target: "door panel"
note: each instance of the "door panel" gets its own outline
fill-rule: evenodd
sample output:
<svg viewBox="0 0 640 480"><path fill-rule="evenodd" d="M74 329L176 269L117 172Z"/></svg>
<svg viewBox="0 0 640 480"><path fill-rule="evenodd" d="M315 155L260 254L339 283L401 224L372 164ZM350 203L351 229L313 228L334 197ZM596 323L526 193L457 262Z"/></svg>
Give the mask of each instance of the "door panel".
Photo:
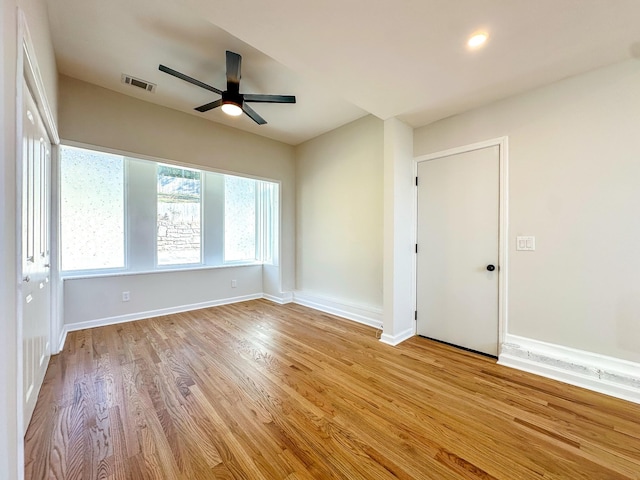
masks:
<svg viewBox="0 0 640 480"><path fill-rule="evenodd" d="M23 116L22 201L22 303L23 385L24 427L26 432L46 370L50 354L49 340L51 318L50 267L50 159L51 147L44 124L26 83L23 83Z"/></svg>
<svg viewBox="0 0 640 480"><path fill-rule="evenodd" d="M498 354L499 194L499 146L494 146L418 163L418 226L417 289L417 334L492 355ZM486 269L488 265L496 266L492 273Z"/></svg>

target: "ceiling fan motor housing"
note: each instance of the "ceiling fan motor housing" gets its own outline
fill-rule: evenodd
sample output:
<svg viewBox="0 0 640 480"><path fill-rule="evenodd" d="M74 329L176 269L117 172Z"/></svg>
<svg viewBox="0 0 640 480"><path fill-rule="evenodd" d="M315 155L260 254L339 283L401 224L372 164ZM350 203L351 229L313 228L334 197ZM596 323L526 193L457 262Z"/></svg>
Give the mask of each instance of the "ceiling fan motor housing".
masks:
<svg viewBox="0 0 640 480"><path fill-rule="evenodd" d="M222 103L224 104L231 103L242 107L244 102L243 95L237 92L234 92L230 90L222 92Z"/></svg>

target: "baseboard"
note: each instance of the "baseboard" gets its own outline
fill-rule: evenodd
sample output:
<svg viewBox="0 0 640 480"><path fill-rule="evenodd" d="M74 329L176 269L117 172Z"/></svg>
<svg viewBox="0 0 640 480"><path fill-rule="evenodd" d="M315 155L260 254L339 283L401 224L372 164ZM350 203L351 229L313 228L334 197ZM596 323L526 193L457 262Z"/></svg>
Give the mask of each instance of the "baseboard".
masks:
<svg viewBox="0 0 640 480"><path fill-rule="evenodd" d="M282 292L278 295L267 294L265 292L261 297L265 299L281 305L287 304L293 302L293 292Z"/></svg>
<svg viewBox="0 0 640 480"><path fill-rule="evenodd" d="M52 354L59 354L64 348L64 347L66 340L68 331L65 324L63 327L59 337L58 344L58 348L56 352L52 352Z"/></svg>
<svg viewBox="0 0 640 480"><path fill-rule="evenodd" d="M505 338L499 357L498 364L546 377L636 403L640 403L640 364L598 354L508 334Z"/></svg>
<svg viewBox="0 0 640 480"><path fill-rule="evenodd" d="M392 346L396 346L402 342L414 336L416 332L414 328L410 328L406 330L395 335L391 335L383 333L380 339L381 342Z"/></svg>
<svg viewBox="0 0 640 480"><path fill-rule="evenodd" d="M65 324L63 333L65 337L68 332L122 323L166 315L205 308L259 299L263 297L262 293L254 294L227 298L205 302L198 303L160 309L104 318L71 324Z"/></svg>
<svg viewBox="0 0 640 480"><path fill-rule="evenodd" d="M338 316L363 324L380 329L382 328L382 308L346 303L340 300L310 294L300 291L293 291L293 302L301 305Z"/></svg>

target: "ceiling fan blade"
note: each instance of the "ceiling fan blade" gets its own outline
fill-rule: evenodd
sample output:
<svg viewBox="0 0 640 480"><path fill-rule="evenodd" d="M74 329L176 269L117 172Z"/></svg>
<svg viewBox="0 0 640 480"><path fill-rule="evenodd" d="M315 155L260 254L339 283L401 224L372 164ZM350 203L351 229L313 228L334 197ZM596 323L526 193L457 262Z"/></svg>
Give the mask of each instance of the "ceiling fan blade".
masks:
<svg viewBox="0 0 640 480"><path fill-rule="evenodd" d="M238 54L230 51L226 51L226 63L227 85L227 90L234 90L230 85L235 85L235 91L239 90L239 84L241 76L241 65L242 57Z"/></svg>
<svg viewBox="0 0 640 480"><path fill-rule="evenodd" d="M171 75L190 83L200 87L218 94L222 96L222 91L214 87L188 76L161 64L159 66L159 70L163 72Z"/></svg>
<svg viewBox="0 0 640 480"><path fill-rule="evenodd" d="M222 99L219 99L215 101L195 108L195 110L199 111L200 112L206 112L218 107L222 105Z"/></svg>
<svg viewBox="0 0 640 480"><path fill-rule="evenodd" d="M296 103L296 97L291 95L277 95L255 94L244 94L243 97L246 102L272 103Z"/></svg>
<svg viewBox="0 0 640 480"><path fill-rule="evenodd" d="M266 121L250 107L245 103L242 108L245 114L246 114L259 125L263 125L267 123Z"/></svg>

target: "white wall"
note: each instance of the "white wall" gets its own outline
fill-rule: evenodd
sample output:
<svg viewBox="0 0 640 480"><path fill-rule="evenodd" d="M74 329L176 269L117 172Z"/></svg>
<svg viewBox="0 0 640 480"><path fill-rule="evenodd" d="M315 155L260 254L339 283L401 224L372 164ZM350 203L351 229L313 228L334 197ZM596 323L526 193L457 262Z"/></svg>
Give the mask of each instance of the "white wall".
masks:
<svg viewBox="0 0 640 480"><path fill-rule="evenodd" d="M3 1L0 6L0 23L3 38L0 47L2 51L2 60L0 74L0 150L0 253L0 316L2 327L2 334L0 338L0 383L3 387L0 393L0 418L4 427L0 429L0 478L17 478L18 469L16 441L19 437L17 426L17 334L16 289L15 202L15 123L16 27L15 2Z"/></svg>
<svg viewBox="0 0 640 480"><path fill-rule="evenodd" d="M16 245L16 173L15 169L16 153L16 99L17 5L23 9L30 30L49 102L55 114L56 96L55 78L56 74L44 4L37 0L25 0L21 1L3 0L0 6L0 28L2 36L0 47L2 58L0 65L0 253L0 323L2 331L0 338L0 418L2 424L0 431L0 479L18 479L23 477L21 434L18 430L17 379L17 321L16 300L17 296Z"/></svg>
<svg viewBox="0 0 640 480"><path fill-rule="evenodd" d="M262 296L262 265L223 267L165 272L84 278L66 279L64 283L65 323L68 330L75 330L106 323L144 318L196 308L203 308L231 299L238 300ZM122 302L123 291L130 292L130 301ZM231 287L232 280L237 281L237 287Z"/></svg>
<svg viewBox="0 0 640 480"><path fill-rule="evenodd" d="M383 333L381 337L382 342L395 345L415 335L415 290L413 286L414 270L415 219L414 192L415 185L414 181L415 175L412 152L413 129L397 119L391 118L384 121L384 251L383 288L384 292Z"/></svg>
<svg viewBox="0 0 640 480"><path fill-rule="evenodd" d="M297 241L296 264L296 289L302 292L351 304L382 308L383 176L383 122L372 116L367 116L302 144L296 147L297 175L296 192L296 219Z"/></svg>
<svg viewBox="0 0 640 480"><path fill-rule="evenodd" d="M276 180L281 183L281 237L280 272L276 275L265 276L264 291L274 295L292 290L294 283L294 264L295 226L294 222L295 182L294 148L288 145L136 99L68 77L60 76L60 135L63 140L81 143L223 171ZM180 290L183 294L172 297L176 307L192 303L189 292L199 290L198 275L194 274ZM67 314L76 311L85 299L65 291L65 323L75 322L78 318ZM159 289L169 289L175 286L172 274L159 274L165 284ZM121 276L112 277L113 291L125 291ZM222 291L216 289L214 283L208 286L211 301L219 299ZM103 306L107 311L116 311L122 307L120 297L111 300L117 303ZM103 312L94 312L95 319L104 317ZM198 302L205 302L205 297L198 297ZM143 276L144 282L152 277ZM132 310L135 305L131 304L127 307ZM82 288L70 290L80 292Z"/></svg>
<svg viewBox="0 0 640 480"><path fill-rule="evenodd" d="M414 154L418 156L505 135L509 135L509 281L508 332L515 335L636 362L640 360L640 213L640 62L633 60L576 77L423 127L414 131ZM536 252L515 252L516 235L536 235Z"/></svg>

